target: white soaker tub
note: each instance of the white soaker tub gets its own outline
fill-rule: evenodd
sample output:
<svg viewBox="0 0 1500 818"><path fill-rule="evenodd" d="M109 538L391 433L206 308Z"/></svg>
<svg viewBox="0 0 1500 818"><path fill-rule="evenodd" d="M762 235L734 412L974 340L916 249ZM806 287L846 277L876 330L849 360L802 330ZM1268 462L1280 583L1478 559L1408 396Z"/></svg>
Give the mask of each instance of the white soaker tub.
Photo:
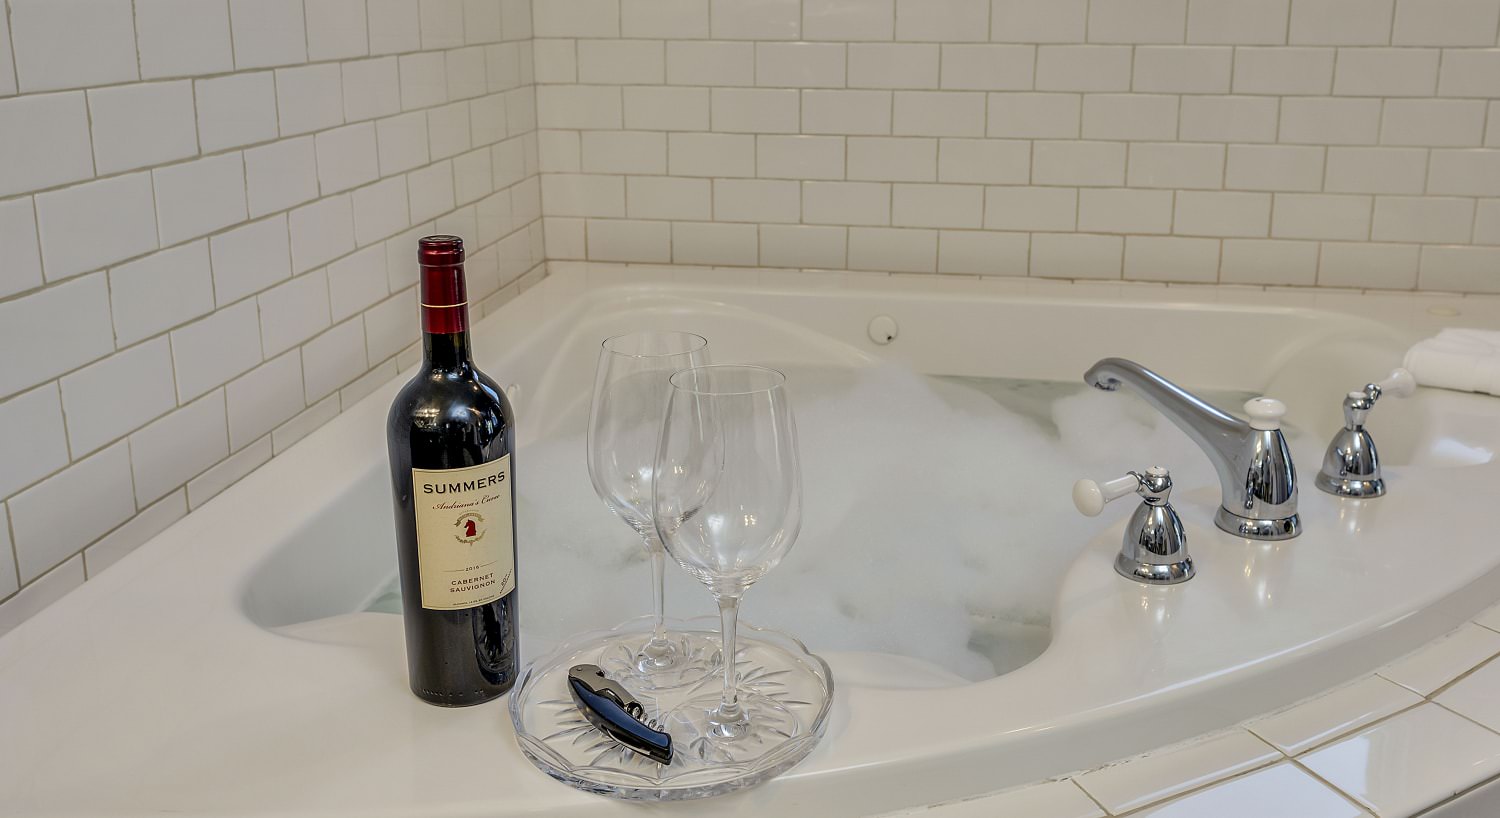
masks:
<svg viewBox="0 0 1500 818"><path fill-rule="evenodd" d="M1387 373L1420 327L1420 305L1388 299L1382 322L1337 311L1201 301L1217 289L1097 288L980 283L921 289L893 278L554 265L554 274L476 326L479 366L518 390L521 576L524 653L532 657L564 635L645 611L647 578L625 530L590 496L579 435L599 339L635 328L681 328L709 336L715 361L757 361L789 369L808 462L807 527L790 557L746 598L745 619L794 630L831 662L839 690L826 740L805 763L765 787L714 801L717 814L860 815L969 796L1088 767L1245 720L1365 673L1443 633L1500 597L1500 554L1484 521L1500 486L1500 400L1423 389L1410 401L1382 400L1371 423L1387 464L1390 495L1377 501L1340 501L1311 487L1344 392ZM399 617L376 610L394 569L383 424L394 381L0 641L0 811L8 814L463 815L625 815L640 808L577 793L544 777L516 749L503 702L454 711L423 705L407 691ZM982 398L998 379L1076 383L1087 366L1103 356L1132 357L1190 389L1225 398L1265 392L1288 402L1306 533L1286 543L1248 543L1212 526L1220 491L1205 458L1176 432L1123 394L1062 398L1095 402L1061 466L1023 437L1061 417L1059 409L1008 407L1021 431L984 440ZM1199 576L1185 585L1153 589L1117 577L1111 565L1128 507L1091 521L1058 516L1073 477L1105 478L1168 457ZM863 471L891 462L921 463L919 474L895 474L872 528ZM678 575L669 605L678 614L707 612L707 594ZM845 425L880 437L884 450L824 447ZM1138 425L1092 434L1099 399ZM893 317L900 332L893 344L874 344L866 328L875 316ZM870 605L869 582L891 588L889 609ZM705 804L655 806L664 813L699 814ZM911 424L950 419L952 433ZM1043 599L1039 616L1013 598Z"/></svg>

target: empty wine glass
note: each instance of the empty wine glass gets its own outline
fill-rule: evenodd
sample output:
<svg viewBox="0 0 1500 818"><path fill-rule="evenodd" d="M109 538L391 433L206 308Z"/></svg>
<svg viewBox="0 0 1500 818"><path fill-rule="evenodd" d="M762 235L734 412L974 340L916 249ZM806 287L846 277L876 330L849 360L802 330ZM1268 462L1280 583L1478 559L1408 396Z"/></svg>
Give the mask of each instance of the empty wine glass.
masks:
<svg viewBox="0 0 1500 818"><path fill-rule="evenodd" d="M651 501L652 473L669 390L668 379L675 371L707 363L707 341L701 336L684 332L643 331L608 338L603 342L597 367L587 437L588 468L593 485L600 498L642 538L652 562L655 621L652 636L643 644L628 644L607 652L601 662L610 672L633 679L636 687L647 690L666 689L696 682L710 675L717 666L717 644L706 634L668 633L664 623L664 552L653 525Z"/></svg>
<svg viewBox="0 0 1500 818"><path fill-rule="evenodd" d="M654 518L657 531L668 552L687 571L708 587L720 607L723 663L723 692L693 698L667 716L668 722L689 727L698 755L723 764L752 761L789 738L798 729L795 717L775 699L738 684L736 631L739 600L748 587L781 561L797 537L801 520L801 477L794 420L785 389L785 375L775 370L757 366L725 365L692 368L673 374L654 473Z"/></svg>

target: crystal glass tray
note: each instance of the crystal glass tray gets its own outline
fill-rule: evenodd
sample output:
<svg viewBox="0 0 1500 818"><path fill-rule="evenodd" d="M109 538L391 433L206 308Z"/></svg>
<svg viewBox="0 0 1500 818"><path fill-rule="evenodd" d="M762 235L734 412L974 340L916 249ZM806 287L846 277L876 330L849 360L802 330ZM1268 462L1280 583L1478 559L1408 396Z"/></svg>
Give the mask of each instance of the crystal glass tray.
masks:
<svg viewBox="0 0 1500 818"><path fill-rule="evenodd" d="M576 708L567 690L567 670L578 663L606 665L608 655L623 643L638 644L651 632L652 617L641 617L610 629L579 634L525 669L508 703L520 748L537 767L558 780L582 790L616 798L649 801L682 800L718 795L760 784L798 764L813 749L823 735L832 700L833 683L828 664L793 637L778 631L740 623L735 661L742 688L770 698L792 715L784 738L750 760L733 765L716 761L709 740L688 734L682 724L662 719L681 703L717 690L722 682L717 672L702 682L676 689L649 691L634 689L626 679L620 680L647 710L648 717L662 723L673 739L673 761L664 766L622 747L590 725ZM702 617L689 620L667 620L669 631L717 635L718 617Z"/></svg>

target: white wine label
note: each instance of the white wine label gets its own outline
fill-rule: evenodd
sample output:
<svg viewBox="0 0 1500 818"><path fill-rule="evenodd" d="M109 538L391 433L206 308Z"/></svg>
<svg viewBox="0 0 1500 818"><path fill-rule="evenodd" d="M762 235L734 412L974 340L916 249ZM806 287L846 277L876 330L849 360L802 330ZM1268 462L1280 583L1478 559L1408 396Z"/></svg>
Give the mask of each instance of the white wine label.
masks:
<svg viewBox="0 0 1500 818"><path fill-rule="evenodd" d="M507 595L515 587L510 464L512 458L507 454L500 459L469 468L441 470L412 469L422 608L436 610L456 610L487 604Z"/></svg>

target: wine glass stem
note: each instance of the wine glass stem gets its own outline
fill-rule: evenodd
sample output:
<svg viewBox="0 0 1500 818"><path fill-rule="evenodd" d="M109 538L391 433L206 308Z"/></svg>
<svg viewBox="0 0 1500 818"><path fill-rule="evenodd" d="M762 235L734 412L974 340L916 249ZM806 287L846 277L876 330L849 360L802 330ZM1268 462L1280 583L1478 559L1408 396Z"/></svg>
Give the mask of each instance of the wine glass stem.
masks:
<svg viewBox="0 0 1500 818"><path fill-rule="evenodd" d="M653 538L648 538L647 545L652 564L652 577L654 608L654 620L652 636L647 647L649 652L663 652L668 644L665 634L664 617L664 585L665 555L663 545Z"/></svg>
<svg viewBox="0 0 1500 818"><path fill-rule="evenodd" d="M726 595L718 598L721 621L723 668L723 690L716 720L720 724L721 735L731 737L723 731L735 732L735 726L743 723L744 717L738 700L737 673L735 660L736 652L737 618L739 597Z"/></svg>

